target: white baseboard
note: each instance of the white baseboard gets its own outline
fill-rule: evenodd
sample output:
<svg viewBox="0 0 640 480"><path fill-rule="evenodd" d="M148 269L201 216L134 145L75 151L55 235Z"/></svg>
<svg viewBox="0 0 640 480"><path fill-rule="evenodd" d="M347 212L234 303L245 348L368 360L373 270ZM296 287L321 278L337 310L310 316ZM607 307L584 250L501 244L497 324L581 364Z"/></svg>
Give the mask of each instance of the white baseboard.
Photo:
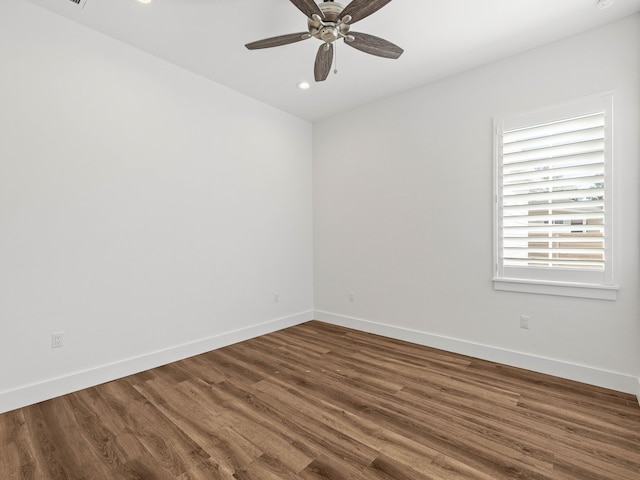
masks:
<svg viewBox="0 0 640 480"><path fill-rule="evenodd" d="M317 320L431 347L447 351L555 376L614 390L637 395L640 403L640 379L632 376L552 359L470 342L463 340L431 334L423 332L361 319L316 310L314 317Z"/></svg>
<svg viewBox="0 0 640 480"><path fill-rule="evenodd" d="M0 413L2 413L110 381L183 359L246 340L308 321L313 319L313 312L309 311L282 318L265 322L248 327L223 333L166 349L145 354L89 369L70 373L67 375L28 385L16 389L0 392Z"/></svg>

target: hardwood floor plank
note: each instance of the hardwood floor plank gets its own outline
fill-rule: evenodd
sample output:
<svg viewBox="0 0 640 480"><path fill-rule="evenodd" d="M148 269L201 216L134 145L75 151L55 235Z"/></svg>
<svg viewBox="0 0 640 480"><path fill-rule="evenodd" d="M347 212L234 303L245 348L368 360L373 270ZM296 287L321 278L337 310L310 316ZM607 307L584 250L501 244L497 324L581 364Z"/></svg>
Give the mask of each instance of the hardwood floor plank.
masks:
<svg viewBox="0 0 640 480"><path fill-rule="evenodd" d="M123 465L117 467L115 473L119 474L118 478L122 478L124 480L141 480L145 479L162 480L172 480L176 478L168 471L157 467L156 462L152 457L142 457L131 461Z"/></svg>
<svg viewBox="0 0 640 480"><path fill-rule="evenodd" d="M357 414L366 416L377 422L384 424L390 429L396 429L400 433L409 426L413 426L418 441L426 441L422 434L425 430L426 423L417 422L408 411L408 406L400 413L392 408L385 408L384 404L380 403L380 395L373 397L359 389L359 395L353 396L335 376L332 372L327 372L321 383L322 387L318 388L316 384L306 380L298 365L283 367L280 377L285 378L287 383L292 383L304 389L312 391L314 395L327 401L337 403L340 407ZM443 440L437 431L435 436L428 438L433 444L442 447L442 441L452 441L449 437ZM451 427L445 422L441 422L436 418L441 428ZM476 456L482 458L483 452L479 452ZM394 401L387 398L386 401Z"/></svg>
<svg viewBox="0 0 640 480"><path fill-rule="evenodd" d="M30 442L28 447L35 460L36 468L42 471L46 478L53 480L65 480L71 478L68 471L77 467L71 459L57 448L56 443L65 445L59 438L60 433L57 427L55 418L47 418L42 409L42 404L58 401L58 399L54 399L53 401L36 404L25 411L25 418L30 434ZM68 450L67 447L62 450Z"/></svg>
<svg viewBox="0 0 640 480"><path fill-rule="evenodd" d="M426 471L439 480L494 480L495 477L490 473L474 468L460 459L460 460L442 455L438 455L433 461Z"/></svg>
<svg viewBox="0 0 640 480"><path fill-rule="evenodd" d="M131 451L127 445L122 445L117 434L107 426L107 423L102 421L98 412L84 402L82 395L71 395L66 397L73 412L75 421L79 428L79 433L83 439L107 464L117 466L122 465L134 458L129 452ZM138 449L137 454L143 453L141 449Z"/></svg>
<svg viewBox="0 0 640 480"><path fill-rule="evenodd" d="M408 466L385 455L379 455L364 471L364 476L369 479L374 480L392 480L396 479L411 480L431 480L436 478L430 474L417 471Z"/></svg>
<svg viewBox="0 0 640 480"><path fill-rule="evenodd" d="M27 450L24 445L20 445L13 442L10 442L3 445L0 455L0 478L32 479L36 479L36 463L30 458L25 458L25 453Z"/></svg>
<svg viewBox="0 0 640 480"><path fill-rule="evenodd" d="M485 442L502 451L502 455L511 454L517 455L520 459L519 461L542 471L547 474L552 471L554 457L553 453L549 452L543 442L533 442L530 435L524 426L504 422L499 424L494 418L487 419L480 410L461 406L454 406L440 402L434 410L438 412L441 421L450 422L454 424L464 426L474 433L465 436L466 440ZM406 392L400 392L397 396L410 404L416 405L416 409L423 411L423 398Z"/></svg>
<svg viewBox="0 0 640 480"><path fill-rule="evenodd" d="M186 435L172 422L168 419L131 385L124 379L120 382L111 382L100 386L100 390L120 402L119 412L122 416L122 420L127 426L125 431L134 433L147 452L146 459L148 455L161 465L175 477L185 472L189 469L187 465L208 459L208 455L199 445Z"/></svg>
<svg viewBox="0 0 640 480"><path fill-rule="evenodd" d="M247 395L241 390L237 389L230 385L227 391L236 398L236 402L252 413L246 413L254 418L254 426L267 419L272 425L282 424L286 425L287 430L295 434L295 443L299 444L308 445L315 451L318 447L329 454L334 454L346 461L357 463L369 462L375 455L375 451L369 448L357 439L350 437L343 432L335 429L325 422L313 417L303 417L295 414L295 409L290 409L286 415L263 400L257 395ZM308 458L304 463L309 464Z"/></svg>
<svg viewBox="0 0 640 480"><path fill-rule="evenodd" d="M26 422L24 416L24 412L21 410L14 410L1 415L0 416L0 444L3 444L11 442L16 442L18 439L23 437L26 426Z"/></svg>
<svg viewBox="0 0 640 480"><path fill-rule="evenodd" d="M298 480L299 476L276 458L270 456L265 454L260 457L249 465L246 469L240 469L234 474L234 478L240 480Z"/></svg>
<svg viewBox="0 0 640 480"><path fill-rule="evenodd" d="M402 372L396 374L397 381L402 382L405 387L409 386L433 388L452 396L467 399L469 403L476 401L483 403L488 401L494 404L503 404L507 406L515 406L520 398L520 394L512 390L506 389L502 386L493 384L485 384L478 388L478 382L468 376L463 370L458 370L454 375L430 366L411 366L393 361L385 361L385 357L374 354L363 355L357 354L353 358L366 364L372 357L376 359L378 365L377 369L380 373L392 375L396 372Z"/></svg>
<svg viewBox="0 0 640 480"><path fill-rule="evenodd" d="M367 478L360 467L350 465L336 464L335 460L331 458L320 456L312 462L303 470L299 474L300 480L364 480Z"/></svg>
<svg viewBox="0 0 640 480"><path fill-rule="evenodd" d="M31 479L35 479L43 475L37 466L30 443L31 440L23 410L15 410L0 416L0 479L8 478Z"/></svg>
<svg viewBox="0 0 640 480"><path fill-rule="evenodd" d="M166 402L156 405L158 409L187 435L210 455L210 462L218 465L215 469L220 471L222 475L231 476L239 468L252 462L264 453L259 447L239 434L231 428L236 423L240 424L242 420L235 421L227 412L224 406L208 395L209 391L203 391L199 382L195 385L191 382L184 382L178 386L169 384L165 387L166 397ZM137 385L144 395L147 391L143 385ZM208 465L204 466L209 469Z"/></svg>
<svg viewBox="0 0 640 480"><path fill-rule="evenodd" d="M176 364L180 368L190 377L190 379L196 378L208 384L213 384L222 382L231 378L230 375L206 358L206 354L189 358Z"/></svg>
<svg viewBox="0 0 640 480"><path fill-rule="evenodd" d="M233 475L216 466L206 467L200 466L193 468L179 476L176 480L235 480Z"/></svg>
<svg viewBox="0 0 640 480"><path fill-rule="evenodd" d="M313 321L28 407L0 415L0 479L5 480L315 480L319 479L352 480L634 480L640 479L640 407L633 396L324 323Z"/></svg>
<svg viewBox="0 0 640 480"><path fill-rule="evenodd" d="M195 385L184 381L183 385L173 386L169 400L181 397L178 401L172 402L168 401L158 405L163 412L193 438L197 437L199 442L208 452L211 448L211 437L213 433L222 429L233 431L235 435L242 438L245 444L243 450L248 452L247 445L251 445L254 453L242 463L246 465L254 463L261 458L276 458L291 471L297 471L308 464L315 454L306 448L300 449L295 447L304 444L291 437L278 428L273 428L273 422L268 412L264 407L257 412L252 411L251 394L226 382L214 385L202 384ZM191 404L195 409L185 415L169 404L174 403L178 405L183 404L185 398L191 398ZM148 396L148 383L137 387ZM195 412L199 419L196 425L189 421ZM158 390L169 390L170 385L161 385ZM217 414L213 417L206 412L218 410ZM236 471L239 465L235 465L230 471ZM237 457L239 452L235 452L233 457ZM215 443L220 443L217 438Z"/></svg>

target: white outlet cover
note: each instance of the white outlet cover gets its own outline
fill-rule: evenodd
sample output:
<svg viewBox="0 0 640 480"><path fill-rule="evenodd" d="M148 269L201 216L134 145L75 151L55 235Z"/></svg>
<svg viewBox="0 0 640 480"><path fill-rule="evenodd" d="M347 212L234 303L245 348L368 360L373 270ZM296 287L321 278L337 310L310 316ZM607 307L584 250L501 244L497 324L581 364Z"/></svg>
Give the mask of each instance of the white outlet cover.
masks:
<svg viewBox="0 0 640 480"><path fill-rule="evenodd" d="M51 343L52 348L58 348L63 347L64 343L64 333L62 332L52 333L52 345Z"/></svg>

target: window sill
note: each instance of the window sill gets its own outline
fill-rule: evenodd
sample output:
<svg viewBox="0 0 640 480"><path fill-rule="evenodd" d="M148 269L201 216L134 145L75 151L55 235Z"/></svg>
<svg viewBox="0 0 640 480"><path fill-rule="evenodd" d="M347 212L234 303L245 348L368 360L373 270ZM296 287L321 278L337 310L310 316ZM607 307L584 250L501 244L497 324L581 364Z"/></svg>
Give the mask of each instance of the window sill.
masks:
<svg viewBox="0 0 640 480"><path fill-rule="evenodd" d="M617 300L618 285L601 285L577 283L559 282L528 280L505 278L493 278L494 290L539 294L584 298L613 301Z"/></svg>

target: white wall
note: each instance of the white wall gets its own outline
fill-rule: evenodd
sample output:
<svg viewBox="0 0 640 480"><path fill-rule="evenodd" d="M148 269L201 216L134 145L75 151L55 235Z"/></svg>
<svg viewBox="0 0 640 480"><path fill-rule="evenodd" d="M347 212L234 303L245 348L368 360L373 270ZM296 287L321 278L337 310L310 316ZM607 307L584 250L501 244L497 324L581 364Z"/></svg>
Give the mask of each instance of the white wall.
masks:
<svg viewBox="0 0 640 480"><path fill-rule="evenodd" d="M3 0L0 4L0 342L0 412L312 318L312 125L259 103L20 0ZM65 347L51 349L51 332L64 331Z"/></svg>
<svg viewBox="0 0 640 480"><path fill-rule="evenodd" d="M635 393L640 372L639 281L639 156L640 15L612 24L323 121L314 126L315 290L316 317L329 321ZM620 267L617 276L621 289L616 302L493 291L492 284L492 120L495 115L532 109L615 89L615 166L619 181ZM519 329L520 314L531 316L531 330ZM355 301L349 301L349 292L355 292Z"/></svg>

